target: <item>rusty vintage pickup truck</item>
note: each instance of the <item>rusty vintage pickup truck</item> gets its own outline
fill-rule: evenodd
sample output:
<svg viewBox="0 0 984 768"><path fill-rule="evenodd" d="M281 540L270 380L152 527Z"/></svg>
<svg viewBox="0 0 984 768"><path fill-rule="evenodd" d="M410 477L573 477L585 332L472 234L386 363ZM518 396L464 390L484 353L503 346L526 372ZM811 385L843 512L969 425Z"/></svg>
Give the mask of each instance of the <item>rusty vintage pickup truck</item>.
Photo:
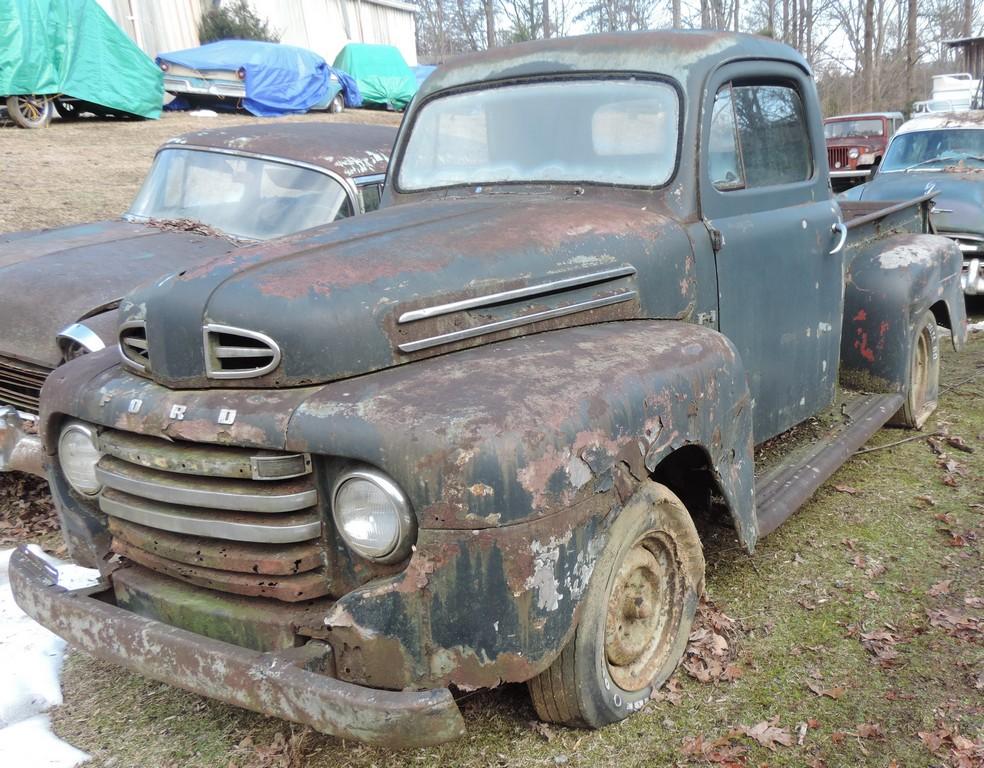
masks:
<svg viewBox="0 0 984 768"><path fill-rule="evenodd" d="M219 258L135 291L120 308L119 350L87 355L56 370L44 386L41 421L49 479L73 559L101 572L97 586L66 591L50 563L23 547L12 558L10 579L23 610L78 647L153 678L344 737L398 746L431 744L460 736L465 726L451 692L527 680L536 711L544 720L597 728L641 710L681 658L704 582L703 550L695 520L720 514L749 552L887 420L918 427L935 407L942 324L958 348L967 334L957 246L928 232L927 196L908 203L838 205L830 191L818 99L808 66L794 50L766 39L731 34L647 32L570 38L504 48L446 65L431 76L408 111L397 140L380 211ZM754 467L754 446L837 404L826 433L767 469Z"/></svg>

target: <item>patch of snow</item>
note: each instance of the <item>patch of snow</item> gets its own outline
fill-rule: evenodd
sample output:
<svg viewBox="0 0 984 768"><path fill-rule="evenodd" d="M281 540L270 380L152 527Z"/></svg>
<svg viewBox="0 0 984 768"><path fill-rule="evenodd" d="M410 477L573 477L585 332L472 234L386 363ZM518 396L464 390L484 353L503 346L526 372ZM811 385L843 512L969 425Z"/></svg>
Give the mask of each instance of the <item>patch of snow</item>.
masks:
<svg viewBox="0 0 984 768"><path fill-rule="evenodd" d="M190 111L186 114L193 117L217 117L218 115L216 111L208 109L199 109Z"/></svg>
<svg viewBox="0 0 984 768"><path fill-rule="evenodd" d="M66 643L26 615L15 603L9 586L8 567L12 550L0 551L0 682L0 765L12 768L23 766L44 766L54 768L70 768L88 759L86 754L61 741L51 732L49 718L43 712L62 703L59 677ZM59 583L69 588L75 588L92 583L92 570L56 561L46 556L47 561L57 564Z"/></svg>
<svg viewBox="0 0 984 768"><path fill-rule="evenodd" d="M968 332L979 332L984 331L984 321L978 321L980 322L969 324L968 327Z"/></svg>

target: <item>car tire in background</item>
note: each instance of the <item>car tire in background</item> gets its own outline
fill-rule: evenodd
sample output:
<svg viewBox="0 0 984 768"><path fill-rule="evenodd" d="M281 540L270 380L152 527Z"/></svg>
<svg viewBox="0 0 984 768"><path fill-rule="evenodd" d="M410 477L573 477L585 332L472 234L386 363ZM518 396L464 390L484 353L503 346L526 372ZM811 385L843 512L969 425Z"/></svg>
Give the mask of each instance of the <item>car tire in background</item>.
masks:
<svg viewBox="0 0 984 768"><path fill-rule="evenodd" d="M344 111L344 99L342 93L338 93L332 100L329 105L328 111L331 113L340 113Z"/></svg>
<svg viewBox="0 0 984 768"><path fill-rule="evenodd" d="M53 101L48 96L26 95L7 96L6 105L9 116L17 125L23 128L41 128L48 125L54 112Z"/></svg>

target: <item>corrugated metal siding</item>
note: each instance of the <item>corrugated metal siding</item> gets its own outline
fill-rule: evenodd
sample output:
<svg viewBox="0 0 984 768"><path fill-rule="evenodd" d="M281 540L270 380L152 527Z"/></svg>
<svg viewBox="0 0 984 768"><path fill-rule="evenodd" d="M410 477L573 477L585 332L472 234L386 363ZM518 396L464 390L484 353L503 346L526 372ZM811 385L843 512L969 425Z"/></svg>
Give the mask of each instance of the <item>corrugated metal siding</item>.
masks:
<svg viewBox="0 0 984 768"><path fill-rule="evenodd" d="M152 58L162 52L194 47L199 44L197 28L205 0L97 0L110 17Z"/></svg>
<svg viewBox="0 0 984 768"><path fill-rule="evenodd" d="M251 0L251 4L259 16L266 19L281 36L282 42L307 48L321 54L330 64L346 42L360 42L391 44L398 48L410 66L417 64L414 6L395 0L382 0L379 4L368 0ZM198 46L197 26L203 9L209 4L209 0L98 0L99 4L140 47L152 57L162 52Z"/></svg>

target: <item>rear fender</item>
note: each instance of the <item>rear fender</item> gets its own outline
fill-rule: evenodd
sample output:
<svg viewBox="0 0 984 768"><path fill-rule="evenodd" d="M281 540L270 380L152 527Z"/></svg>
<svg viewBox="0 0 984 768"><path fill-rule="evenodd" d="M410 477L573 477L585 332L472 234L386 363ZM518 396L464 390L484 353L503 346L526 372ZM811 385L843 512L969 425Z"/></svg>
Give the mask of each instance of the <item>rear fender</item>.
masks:
<svg viewBox="0 0 984 768"><path fill-rule="evenodd" d="M908 378L909 349L915 325L925 312L932 309L940 322L948 322L954 349L959 351L966 339L966 311L960 283L962 257L958 247L949 239L935 235L904 234L880 239L874 239L853 249L855 255L848 267L845 289L845 307L841 349L841 380L846 386L867 391L903 392Z"/></svg>

